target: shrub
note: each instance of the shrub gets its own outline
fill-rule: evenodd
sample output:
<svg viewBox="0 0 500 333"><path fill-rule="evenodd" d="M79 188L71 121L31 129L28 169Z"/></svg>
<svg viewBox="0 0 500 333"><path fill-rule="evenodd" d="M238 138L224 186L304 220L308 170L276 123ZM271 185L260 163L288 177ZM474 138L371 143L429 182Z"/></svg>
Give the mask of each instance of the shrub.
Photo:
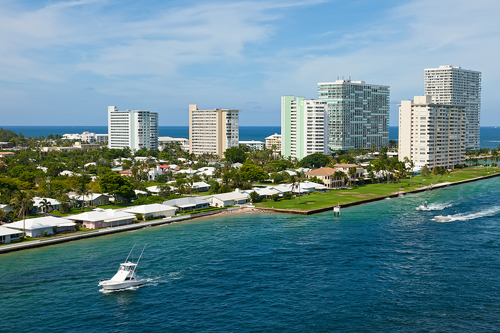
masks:
<svg viewBox="0 0 500 333"><path fill-rule="evenodd" d="M289 192L285 192L283 196L285 200L289 200L292 199L292 194Z"/></svg>
<svg viewBox="0 0 500 333"><path fill-rule="evenodd" d="M48 232L45 230L43 230L41 234L42 237L47 237L48 236Z"/></svg>
<svg viewBox="0 0 500 333"><path fill-rule="evenodd" d="M262 202L267 202L268 201L265 197L264 199L263 197Z"/></svg>
<svg viewBox="0 0 500 333"><path fill-rule="evenodd" d="M279 199L279 195L277 194L273 194L272 196L271 194L271 199L275 202L277 202Z"/></svg>

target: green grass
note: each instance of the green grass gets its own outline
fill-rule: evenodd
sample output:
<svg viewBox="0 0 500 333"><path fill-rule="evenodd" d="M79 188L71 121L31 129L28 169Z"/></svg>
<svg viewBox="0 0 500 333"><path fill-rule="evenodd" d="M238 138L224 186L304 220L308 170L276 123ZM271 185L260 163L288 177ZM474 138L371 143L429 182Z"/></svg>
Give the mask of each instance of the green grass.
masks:
<svg viewBox="0 0 500 333"><path fill-rule="evenodd" d="M435 179L435 175L423 176L420 175L413 177L413 185L410 187L410 177L400 181L399 188L397 183L392 183L370 184L351 189L332 190L332 191L301 196L299 205L299 197L295 197L295 204L293 198L289 200L281 200L277 202L269 201L254 204L257 207L274 208L278 209L306 211L311 210L334 206L338 204L344 204L351 203L368 199L383 197L402 191L406 192L418 189L422 186L429 186ZM469 168L451 172L449 176L445 174L438 183L454 182L476 178L477 174L476 168ZM478 171L479 177L490 175L498 173L498 169L489 168L489 170L480 167Z"/></svg>
<svg viewBox="0 0 500 333"><path fill-rule="evenodd" d="M65 213L61 213L60 211L52 211L48 214L51 215L64 216L75 215L90 211L93 209L88 208L84 208L82 211L81 208L71 208L69 212Z"/></svg>
<svg viewBox="0 0 500 333"><path fill-rule="evenodd" d="M96 205L97 208L106 209L112 209L127 208L133 206L129 203L127 203L119 202L115 204L113 203L100 205Z"/></svg>

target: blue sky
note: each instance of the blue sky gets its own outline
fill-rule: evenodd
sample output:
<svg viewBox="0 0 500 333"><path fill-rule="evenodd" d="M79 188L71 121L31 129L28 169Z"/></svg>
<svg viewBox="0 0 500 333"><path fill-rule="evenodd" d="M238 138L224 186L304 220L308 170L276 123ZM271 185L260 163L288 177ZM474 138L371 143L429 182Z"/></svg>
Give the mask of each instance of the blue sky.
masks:
<svg viewBox="0 0 500 333"><path fill-rule="evenodd" d="M0 125L107 125L107 105L114 105L121 109L140 109L160 112L160 126L188 125L188 104L197 104L200 109L225 108L241 109L240 126L280 125L280 95L292 95L317 98L317 82L327 82L342 77L391 86L391 125L397 125L398 114L397 103L423 93L423 69L449 64L482 72L482 103L481 124L485 126L500 125L500 114L496 97L500 87L500 64L497 59L500 46L500 0L417 0L243 1L158 1L100 0L49 1L3 0L0 5Z"/></svg>

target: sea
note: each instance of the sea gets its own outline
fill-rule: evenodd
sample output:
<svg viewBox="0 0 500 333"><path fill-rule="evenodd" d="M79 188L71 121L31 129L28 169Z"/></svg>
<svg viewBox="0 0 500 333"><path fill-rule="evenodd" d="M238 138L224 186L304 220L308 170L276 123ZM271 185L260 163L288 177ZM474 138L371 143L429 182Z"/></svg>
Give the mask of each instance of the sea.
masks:
<svg viewBox="0 0 500 333"><path fill-rule="evenodd" d="M1 332L261 332L496 332L500 329L500 178L498 177L342 209L339 218L329 212L308 216L283 214L253 213L220 216L150 228L0 255ZM112 277L135 243L135 260L144 244L145 250L137 273L147 281L143 287L105 293L98 285L98 280ZM450 215L450 222L437 223L433 216ZM417 210L427 200L430 211Z"/></svg>
<svg viewBox="0 0 500 333"><path fill-rule="evenodd" d="M4 126L0 125L2 128L11 130L17 133L21 133L26 137L38 137L42 136L46 137L50 134L56 135L73 134L80 134L86 131L98 134L103 134L108 133L108 126ZM276 133L281 134L281 126L239 126L240 141L264 141L266 137ZM480 132L481 136L480 141L480 147L493 149L500 147L500 127L481 127ZM168 136L178 138L189 138L189 126L159 126L159 136ZM389 126L389 140L398 140L398 126Z"/></svg>

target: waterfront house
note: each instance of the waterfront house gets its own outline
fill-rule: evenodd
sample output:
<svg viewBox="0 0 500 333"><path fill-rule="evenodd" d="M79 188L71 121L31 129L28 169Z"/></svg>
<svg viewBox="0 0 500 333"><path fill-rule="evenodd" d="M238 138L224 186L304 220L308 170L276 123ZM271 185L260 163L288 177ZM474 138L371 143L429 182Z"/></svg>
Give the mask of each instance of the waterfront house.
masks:
<svg viewBox="0 0 500 333"><path fill-rule="evenodd" d="M6 244L10 243L14 240L19 239L22 234L22 231L17 230L4 227L0 226L0 244Z"/></svg>
<svg viewBox="0 0 500 333"><path fill-rule="evenodd" d="M321 180L326 187L330 188L339 188L345 186L345 178L335 177L335 173L340 170L328 167L322 167L324 168L315 169L305 173L306 177L309 179L315 177Z"/></svg>
<svg viewBox="0 0 500 333"><path fill-rule="evenodd" d="M75 215L69 216L67 218L74 221L82 224L85 228L94 229L108 227L114 227L122 225L131 224L136 215L126 212L117 210L109 209L103 210L105 209L96 209L96 210Z"/></svg>
<svg viewBox="0 0 500 333"><path fill-rule="evenodd" d="M336 164L334 165L335 169L336 169L343 172L349 177L349 169L354 168L356 169L356 172L354 176L356 179L363 176L364 172L364 168L359 166L355 164Z"/></svg>
<svg viewBox="0 0 500 333"><path fill-rule="evenodd" d="M261 188L255 187L250 190L244 190L240 192L243 193L250 195L252 192L256 192L259 196L261 198L271 199L272 195L277 194L278 194L279 197L283 197L283 193L271 187L267 187Z"/></svg>
<svg viewBox="0 0 500 333"><path fill-rule="evenodd" d="M166 201L163 202L163 205L173 206L178 208L178 210L182 211L186 211L206 208L210 206L210 201L197 197L187 197L183 198L179 198Z"/></svg>
<svg viewBox="0 0 500 333"><path fill-rule="evenodd" d="M238 188L234 192L212 195L208 197L211 202L211 206L218 207L228 207L237 205L247 203L250 196L246 193L240 192Z"/></svg>
<svg viewBox="0 0 500 333"><path fill-rule="evenodd" d="M10 229L19 230L22 232L25 228L26 235L30 237L40 237L45 232L49 235L65 231L75 231L75 223L69 219L51 216L47 216L43 217L35 218L23 220L4 225Z"/></svg>
<svg viewBox="0 0 500 333"><path fill-rule="evenodd" d="M143 219L147 219L165 217L169 217L175 215L176 207L160 204L149 204L147 205L133 206L122 211L133 214L138 214L142 215Z"/></svg>

